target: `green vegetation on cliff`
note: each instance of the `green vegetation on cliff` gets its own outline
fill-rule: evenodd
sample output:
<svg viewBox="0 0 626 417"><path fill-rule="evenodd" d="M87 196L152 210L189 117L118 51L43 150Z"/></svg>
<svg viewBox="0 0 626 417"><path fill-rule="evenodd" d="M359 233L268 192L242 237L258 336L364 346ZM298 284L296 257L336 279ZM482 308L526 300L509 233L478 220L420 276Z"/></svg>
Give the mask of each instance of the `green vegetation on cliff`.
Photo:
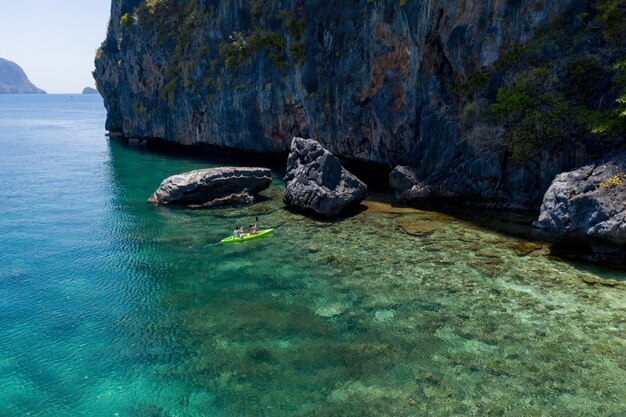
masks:
<svg viewBox="0 0 626 417"><path fill-rule="evenodd" d="M300 64L305 63L306 55L301 38L307 22L300 13L292 10L282 10L275 14L275 19L282 22L282 27L275 30L267 30L257 26L247 33L236 31L231 34L228 39L221 42L219 46L219 54L227 67L232 68L245 62L252 54L262 52L266 53L278 70L283 70L288 63L287 56L291 56L294 61ZM258 4L250 12L254 15L260 13Z"/></svg>
<svg viewBox="0 0 626 417"><path fill-rule="evenodd" d="M210 50L206 37L206 29L213 11L202 2L197 0L182 2L175 0L147 0L134 10L135 21L139 30L152 35L147 37L155 40L154 48L161 48L168 51L164 64L166 76L160 89L160 97L169 101L170 105L174 104L176 91L180 88L190 89L197 85L202 85L200 75L193 70L200 63L207 60L210 55Z"/></svg>
<svg viewBox="0 0 626 417"><path fill-rule="evenodd" d="M496 127L502 127L495 141L502 144L516 161L526 161L538 158L542 150L551 151L564 146L572 146L576 140L609 140L614 137L623 137L626 132L626 2L622 0L598 0L582 10L579 4L566 15L556 17L538 30L529 42L512 48L502 57L492 71L474 73L455 89L465 110L460 115L475 118L465 123L479 129L475 135L493 132ZM485 95L492 104L480 114L480 124L472 111ZM494 76L503 81L495 94L489 92L489 82Z"/></svg>
<svg viewBox="0 0 626 417"><path fill-rule="evenodd" d="M518 208L535 206L556 174L611 151L623 144L626 95L624 80L624 0L519 0L502 3L485 0L471 2L375 0L340 2L329 0L309 1L115 0L108 36L96 61L96 77L108 110L107 127L129 137L160 138L183 144L205 143L223 147L268 152L285 152L294 136L312 137L324 143L333 153L348 158L417 168L417 176L446 194Z"/></svg>
<svg viewBox="0 0 626 417"><path fill-rule="evenodd" d="M262 53L269 58L279 72L289 64L291 56L293 63L304 63L306 56L301 38L306 22L302 15L302 11L290 10L271 11L274 6L257 1L251 2L249 12L251 20L265 16L270 19L271 30L255 23L245 31L234 31L215 45L212 39L207 33L216 5L196 0L182 2L178 0L145 0L133 12L122 15L120 22L121 27L127 31L133 23L149 38L154 39L154 47L168 51L164 64L166 77L159 89L160 98L174 105L176 92L182 88L196 90L203 86L207 91L207 99L211 99L211 93L220 83L220 79L238 66L244 64L253 54Z"/></svg>
<svg viewBox="0 0 626 417"><path fill-rule="evenodd" d="M257 52L264 51L280 71L285 65L285 38L276 32L266 30L256 29L246 36L243 32L235 32L229 36L229 40L220 43L219 50L219 54L227 67L233 67L242 63L252 54Z"/></svg>
<svg viewBox="0 0 626 417"><path fill-rule="evenodd" d="M568 120L569 104L560 91L555 88L558 81L553 69L545 67L532 67L515 74L510 86L501 87L498 91L495 102L491 107L496 120L502 124L505 128L504 142L515 160L525 159L543 145L557 145L563 143L571 133L572 127Z"/></svg>
<svg viewBox="0 0 626 417"><path fill-rule="evenodd" d="M567 146L582 138L623 136L626 132L626 2L622 0L596 0L583 5L576 4L564 15L556 16L537 30L529 42L511 47L494 67L472 73L454 87L468 137L496 149L505 148L513 160L524 162L537 159L543 151L552 151ZM216 5L198 0L181 2L177 0L145 0L133 12L121 15L120 26L127 32L134 23L142 31L154 34L155 46L169 51L165 65L166 76L159 89L160 97L173 105L178 91L202 89L205 98L210 100L215 91L232 77L232 72L258 54L267 57L279 73L283 73L288 65L302 65L308 60L302 35L308 23L301 8L282 10L275 4L252 1L247 10L250 26L244 30L234 30L215 44L206 36Z"/></svg>

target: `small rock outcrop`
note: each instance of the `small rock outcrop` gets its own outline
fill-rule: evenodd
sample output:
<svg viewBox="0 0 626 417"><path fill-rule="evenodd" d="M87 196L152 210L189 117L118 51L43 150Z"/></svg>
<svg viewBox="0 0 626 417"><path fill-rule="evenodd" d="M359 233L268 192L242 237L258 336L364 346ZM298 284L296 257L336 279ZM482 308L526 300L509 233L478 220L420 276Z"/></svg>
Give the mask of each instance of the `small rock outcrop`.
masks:
<svg viewBox="0 0 626 417"><path fill-rule="evenodd" d="M11 61L1 58L0 59L0 94L46 94L46 92L38 88L33 84L32 84L23 70L19 65Z"/></svg>
<svg viewBox="0 0 626 417"><path fill-rule="evenodd" d="M92 95L99 94L99 92L94 88L90 87L86 87L82 90L82 94L87 95Z"/></svg>
<svg viewBox="0 0 626 417"><path fill-rule="evenodd" d="M622 152L557 176L545 195L539 217L534 226L556 234L561 238L575 242L590 243L589 239L609 242L620 245L626 245L626 152Z"/></svg>
<svg viewBox="0 0 626 417"><path fill-rule="evenodd" d="M172 176L164 180L147 202L155 204L194 204L209 207L237 204L251 204L259 192L269 187L271 183L271 170L266 168L240 167L219 167L192 171Z"/></svg>
<svg viewBox="0 0 626 417"><path fill-rule="evenodd" d="M312 211L323 216L335 216L348 206L359 203L367 196L367 186L341 165L340 160L314 140L295 137L292 142L287 164L287 172L285 177L286 187L284 194L284 201L289 206Z"/></svg>
<svg viewBox="0 0 626 417"><path fill-rule="evenodd" d="M428 198L433 196L433 191L432 187L418 179L415 170L410 167L404 166L397 166L389 173L389 183L396 193L396 198L407 201L414 201Z"/></svg>

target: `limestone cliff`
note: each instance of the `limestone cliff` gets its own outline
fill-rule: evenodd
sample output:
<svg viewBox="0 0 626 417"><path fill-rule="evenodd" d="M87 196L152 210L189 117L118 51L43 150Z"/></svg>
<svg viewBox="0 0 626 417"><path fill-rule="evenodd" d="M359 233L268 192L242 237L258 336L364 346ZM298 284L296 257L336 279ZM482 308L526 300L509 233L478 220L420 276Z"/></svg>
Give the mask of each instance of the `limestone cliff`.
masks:
<svg viewBox="0 0 626 417"><path fill-rule="evenodd" d="M41 90L31 83L21 67L15 63L6 59L0 58L0 94L45 94L45 91Z"/></svg>
<svg viewBox="0 0 626 417"><path fill-rule="evenodd" d="M97 54L95 77L108 111L107 129L128 137L159 138L184 144L203 143L255 151L286 152L293 137L313 137L338 156L393 165L413 165L422 179L442 185L450 196L513 207L537 206L554 175L594 156L594 150L582 145L546 147L523 144L535 153L530 159L518 153L518 143L503 141L500 126L481 123L480 99L495 101L497 89L512 82L499 65L513 46L527 43L556 16L576 16L589 12L591 3L568 0L354 0L280 0L269 2L242 0L113 0L108 36Z"/></svg>

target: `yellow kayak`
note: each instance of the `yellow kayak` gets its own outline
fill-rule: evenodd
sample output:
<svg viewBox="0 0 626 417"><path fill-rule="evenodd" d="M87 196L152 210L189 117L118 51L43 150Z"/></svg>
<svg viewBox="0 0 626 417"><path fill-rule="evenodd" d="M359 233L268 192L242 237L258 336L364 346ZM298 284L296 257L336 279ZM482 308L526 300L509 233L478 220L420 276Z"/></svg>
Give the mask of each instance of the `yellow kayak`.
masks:
<svg viewBox="0 0 626 417"><path fill-rule="evenodd" d="M240 238L233 236L228 237L220 241L222 242L219 243L226 243L241 242L254 239L265 236L273 231L273 229L268 229L259 231L255 234L245 234Z"/></svg>

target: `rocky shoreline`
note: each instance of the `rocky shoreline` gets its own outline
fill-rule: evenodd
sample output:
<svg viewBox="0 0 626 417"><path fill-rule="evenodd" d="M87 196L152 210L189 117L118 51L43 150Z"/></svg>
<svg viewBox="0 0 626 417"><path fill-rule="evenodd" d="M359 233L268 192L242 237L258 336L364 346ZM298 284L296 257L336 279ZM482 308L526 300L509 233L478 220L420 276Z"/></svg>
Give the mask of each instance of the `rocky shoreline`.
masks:
<svg viewBox="0 0 626 417"><path fill-rule="evenodd" d="M108 34L95 56L94 77L107 109L106 127L112 135L126 136L139 147L154 138L188 146L210 146L243 154L255 152L286 158L294 137L310 138L340 160L379 164L399 198L412 204L453 204L509 210L543 211L538 225L563 245L590 246L594 258L618 259L601 246L622 248L620 208L604 206L605 197L584 192L585 198L574 198L565 210L560 201L572 194L581 195L574 183L560 188L553 183L556 177L588 165L596 166L623 148L626 137L624 100L626 16L616 2L558 0L554 1L399 2L395 0L357 1L345 5L333 1L221 2L186 2L184 7L174 1L112 0ZM321 207L319 199L341 182L329 186L301 175L302 181L289 177L285 201L291 206L325 215L336 215L342 208ZM621 170L597 181L622 190ZM573 228L564 221L572 211L583 220ZM595 215L613 218L596 225ZM364 197L362 190L355 193L354 202ZM622 191L612 193L619 200Z"/></svg>
<svg viewBox="0 0 626 417"><path fill-rule="evenodd" d="M626 267L626 247L624 238L626 198L625 177L622 173L626 171L625 152L620 152L597 162L557 176L545 197L541 209L495 207L440 194L431 189L423 190L424 185L414 178L410 169L398 167L390 172L382 166L378 167L367 165L359 167L358 161L347 161L353 170L371 179L376 177L376 193L383 194L395 191L396 201L409 206L458 213L465 210L474 211L488 210L486 216L492 216L488 211L503 212L518 212L536 216L534 222L529 219L521 232L513 227L502 227L502 232L538 240L550 245L552 252L559 256L619 267ZM365 196L367 186L343 167L337 158L314 141L294 137L291 155L257 154L250 157L260 165L269 165L278 172L283 171L278 162L287 160L285 179L286 187L283 198L287 206L328 217L338 216L347 208L361 201ZM183 203L208 208L224 205L253 204L257 191L248 195L245 185L241 182L230 195L184 201ZM335 184L349 180L356 188L351 192L354 198L344 199L342 192L334 194L322 185L330 176ZM222 149L225 163L238 159L233 150ZM328 170L317 159L323 156L336 161L329 165L335 168ZM407 225L407 233L429 233L411 225ZM186 146L172 145L167 147L166 152L174 150L191 150ZM160 142L143 139L144 145L154 145ZM389 179L383 187L380 177L388 174ZM161 204L156 197L159 190L148 201ZM235 172L246 168L218 168ZM581 174L587 177L587 182L578 181ZM215 157L215 148L206 154ZM478 221L488 227L495 227L487 222ZM565 199L572 207L562 205ZM615 203L618 199L623 199L622 205ZM166 179L163 184L172 183L171 179ZM574 228L570 217L577 221ZM248 168L256 171L265 168ZM475 216L469 221L476 222ZM247 198L238 198L245 194Z"/></svg>

